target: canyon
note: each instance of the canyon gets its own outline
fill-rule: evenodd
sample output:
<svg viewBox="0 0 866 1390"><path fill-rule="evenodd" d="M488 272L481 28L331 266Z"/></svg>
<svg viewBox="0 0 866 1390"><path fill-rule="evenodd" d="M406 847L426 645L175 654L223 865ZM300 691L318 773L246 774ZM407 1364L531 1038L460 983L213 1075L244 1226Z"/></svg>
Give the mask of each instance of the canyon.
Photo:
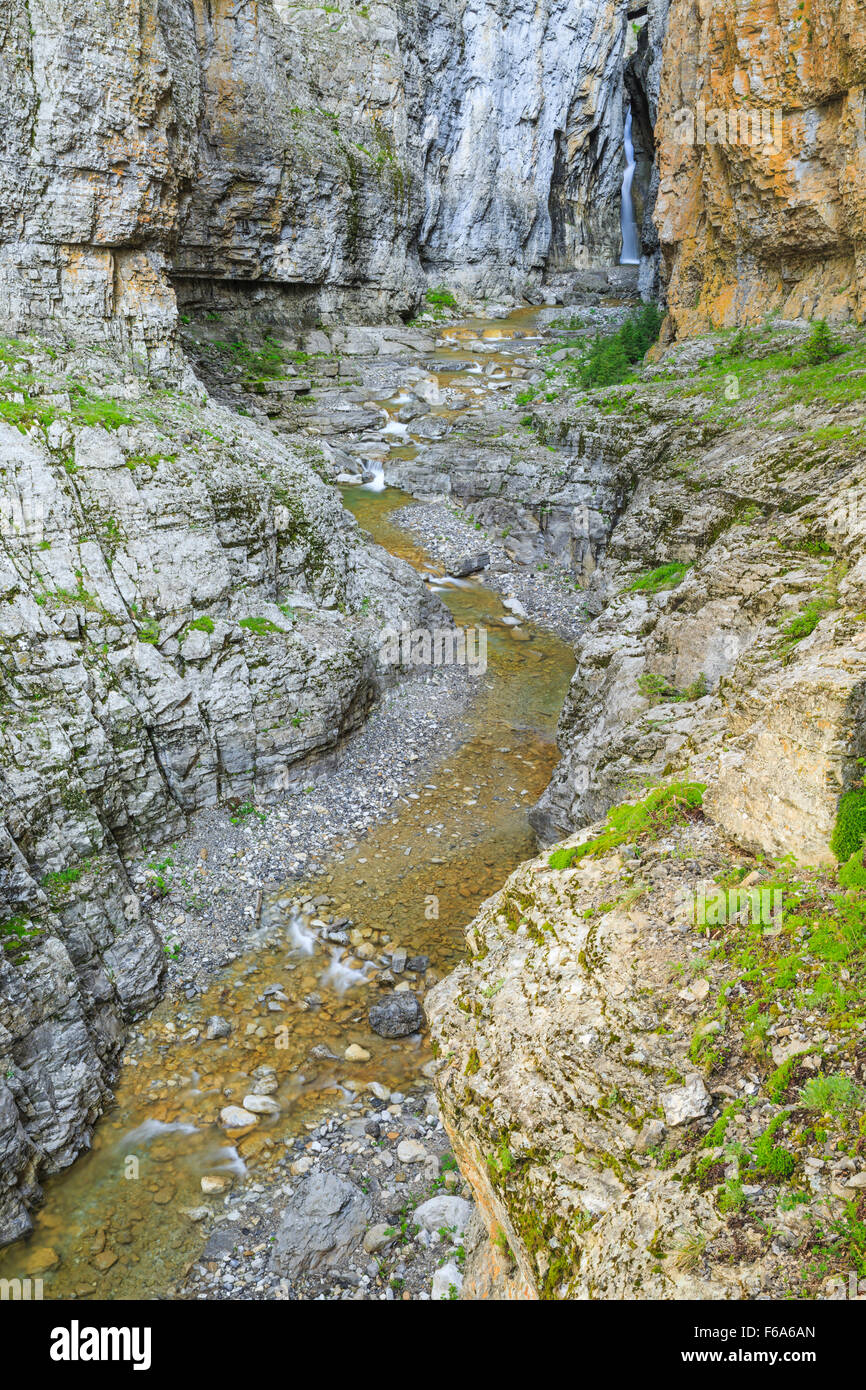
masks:
<svg viewBox="0 0 866 1390"><path fill-rule="evenodd" d="M218 1004L244 932L265 923L300 950L283 917L321 873L338 879L352 916L305 924L361 989L381 982L422 999L430 1030L388 1089L399 1096L422 1074L436 1087L425 1115L440 1119L476 1213L466 1268L453 1276L466 1298L740 1298L827 1295L806 1257L863 1212L864 957L859 830L866 832L866 471L864 467L865 7L861 0L637 0L298 5L272 0L12 0L0 21L0 592L0 1243L25 1251L42 1202L94 1143L131 1049L160 1048L148 1019L167 990L199 1047L208 1045L193 998ZM463 785L502 841L482 863L435 854L414 885L416 915L442 873L451 897L431 967L394 971L395 940L427 960L426 929L381 912L356 850L388 824L384 799L353 830L344 807L319 846L266 872L252 829L340 779L382 709L418 684L382 653L384 630L445 629L480 613L508 654L493 684L520 670L503 744L481 744L493 780ZM201 947L173 861L179 844L219 844L231 814L259 895L195 977ZM752 940L741 903L729 922L695 914L699 895L744 884L784 894L788 915ZM389 1068L355 1009L327 999L326 1072L348 1042ZM475 740L485 697L476 677L442 700L437 736ZM638 265L620 265L626 122L633 141ZM298 1025L291 1074L311 1072L305 1016L323 1004L313 976L284 1002ZM423 737L392 793L418 800L445 776ZM212 1055L207 1093L241 1100L253 1068ZM524 661L539 661L560 708L555 755ZM625 344L649 336L606 380L588 373L594 343ZM437 822L473 843L471 819L437 802ZM551 630L574 649L571 682L545 645ZM388 875L397 831L378 872L396 904L409 889ZM266 994L243 1005L250 1039L267 1011ZM807 1119L822 1082L844 1099ZM492 804L522 796L519 829ZM293 1269L288 1215L276 1262ZM401 1146L418 1137L394 1101ZM344 1095L363 1095L363 1064Z"/></svg>

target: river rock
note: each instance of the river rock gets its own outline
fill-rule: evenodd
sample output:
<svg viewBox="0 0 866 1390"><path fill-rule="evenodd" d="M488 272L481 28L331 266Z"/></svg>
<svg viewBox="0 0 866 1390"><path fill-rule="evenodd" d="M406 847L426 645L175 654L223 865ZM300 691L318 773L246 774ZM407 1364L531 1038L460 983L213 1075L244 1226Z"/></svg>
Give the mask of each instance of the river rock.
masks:
<svg viewBox="0 0 866 1390"><path fill-rule="evenodd" d="M200 1186L203 1193L211 1195L216 1195L225 1192L231 1185L231 1178L227 1176L217 1175L203 1175L200 1181Z"/></svg>
<svg viewBox="0 0 866 1390"><path fill-rule="evenodd" d="M482 552L475 555L465 557L457 562L453 567L449 568L448 573L454 577L467 577L480 572L490 565L490 556L488 552Z"/></svg>
<svg viewBox="0 0 866 1390"><path fill-rule="evenodd" d="M383 1000L369 1009L368 1016L370 1027L380 1036L391 1038L406 1036L421 1030L425 1022L424 1012L420 1002L415 995L408 991L400 992L394 991Z"/></svg>
<svg viewBox="0 0 866 1390"><path fill-rule="evenodd" d="M258 1094L245 1095L243 1104L244 1108L255 1115L279 1115L281 1106L269 1096Z"/></svg>
<svg viewBox="0 0 866 1390"><path fill-rule="evenodd" d="M332 1266L355 1250L361 1242L368 1224L371 1210L368 1198L355 1184L336 1175L316 1169L302 1180L281 1214L272 1254L273 1267L282 1275L291 1276Z"/></svg>
<svg viewBox="0 0 866 1390"><path fill-rule="evenodd" d="M417 1207L414 1214L415 1219L421 1226L430 1231L438 1230L443 1227L453 1231L456 1236L461 1238L474 1209L472 1203L458 1196L440 1194L429 1199Z"/></svg>
<svg viewBox="0 0 866 1390"><path fill-rule="evenodd" d="M232 1031L232 1027L230 1023L220 1016L215 1015L208 1018L205 1035L208 1040L214 1040L228 1037Z"/></svg>
<svg viewBox="0 0 866 1390"><path fill-rule="evenodd" d="M222 1127L228 1130L240 1129L250 1127L258 1123L258 1115L248 1109L235 1105L230 1105L221 1110L219 1120Z"/></svg>

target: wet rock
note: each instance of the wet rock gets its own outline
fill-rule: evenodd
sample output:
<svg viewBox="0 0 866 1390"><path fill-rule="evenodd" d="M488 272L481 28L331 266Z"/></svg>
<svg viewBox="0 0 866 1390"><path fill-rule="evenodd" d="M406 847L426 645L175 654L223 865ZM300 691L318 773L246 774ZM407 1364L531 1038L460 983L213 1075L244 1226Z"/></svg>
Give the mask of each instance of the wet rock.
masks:
<svg viewBox="0 0 866 1390"><path fill-rule="evenodd" d="M224 1193L231 1185L231 1178L226 1176L216 1175L204 1175L200 1181L200 1186L203 1193L216 1195Z"/></svg>
<svg viewBox="0 0 866 1390"><path fill-rule="evenodd" d="M464 557L449 569L448 573L454 577L467 577L480 572L490 565L490 556L488 552L482 552L475 555Z"/></svg>
<svg viewBox="0 0 866 1390"><path fill-rule="evenodd" d="M228 1130L240 1129L253 1126L258 1123L258 1115L243 1107L235 1105L230 1105L221 1110L219 1120L222 1127Z"/></svg>
<svg viewBox="0 0 866 1390"><path fill-rule="evenodd" d="M209 1040L221 1039L229 1036L232 1031L232 1027L230 1023L220 1016L214 1015L208 1019L205 1036Z"/></svg>
<svg viewBox="0 0 866 1390"><path fill-rule="evenodd" d="M258 1094L250 1094L244 1097L243 1108L255 1115L279 1115L281 1106L269 1096Z"/></svg>
<svg viewBox="0 0 866 1390"><path fill-rule="evenodd" d="M370 1027L379 1035L388 1038L393 1038L407 1036L420 1030L424 1025L425 1020L423 1008L415 995L405 991L399 993L395 991L369 1009L368 1016Z"/></svg>

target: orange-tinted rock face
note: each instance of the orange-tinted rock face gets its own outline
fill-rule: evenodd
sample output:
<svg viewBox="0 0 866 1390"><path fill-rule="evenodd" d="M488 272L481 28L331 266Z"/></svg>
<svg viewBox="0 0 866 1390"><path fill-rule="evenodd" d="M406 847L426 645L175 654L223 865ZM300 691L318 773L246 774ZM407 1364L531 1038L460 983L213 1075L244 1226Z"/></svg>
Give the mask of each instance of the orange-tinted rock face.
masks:
<svg viewBox="0 0 866 1390"><path fill-rule="evenodd" d="M759 320L771 312L790 317L864 318L866 307L866 0L672 0L664 59L658 128L660 183L657 214L671 312L678 332Z"/></svg>

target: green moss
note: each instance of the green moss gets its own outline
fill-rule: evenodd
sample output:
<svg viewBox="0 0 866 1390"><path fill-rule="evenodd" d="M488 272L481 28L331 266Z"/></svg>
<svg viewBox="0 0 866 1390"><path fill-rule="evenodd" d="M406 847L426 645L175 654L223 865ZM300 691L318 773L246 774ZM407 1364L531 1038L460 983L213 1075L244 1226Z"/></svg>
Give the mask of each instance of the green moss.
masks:
<svg viewBox="0 0 866 1390"><path fill-rule="evenodd" d="M840 800L835 824L830 843L830 849L840 863L845 861L846 867L866 837L866 789L855 789L844 794Z"/></svg>
<svg viewBox="0 0 866 1390"><path fill-rule="evenodd" d="M598 857L611 851L619 845L645 835L656 837L675 824L692 818L702 804L704 784L680 782L654 788L644 799L634 804L624 803L611 809L608 813L605 829L598 836L577 846L554 851L548 858L549 867L556 869L567 869L587 855Z"/></svg>
<svg viewBox="0 0 866 1390"><path fill-rule="evenodd" d="M132 418L116 401L92 395L81 382L71 382L69 388L73 403L72 414L76 423L86 426L101 426L108 430L114 430L132 423Z"/></svg>
<svg viewBox="0 0 866 1390"><path fill-rule="evenodd" d="M627 588L626 592L642 592L657 593L663 590L672 588L679 584L689 568L688 564L677 562L670 562L638 576Z"/></svg>
<svg viewBox="0 0 866 1390"><path fill-rule="evenodd" d="M840 867L838 875L839 882L842 887L853 889L861 889L866 888L866 863L864 863L864 848L858 848L850 858Z"/></svg>
<svg viewBox="0 0 866 1390"><path fill-rule="evenodd" d="M269 619L262 617L257 616L253 617L248 617L240 620L238 625L260 636L270 633L281 633L285 631Z"/></svg>

